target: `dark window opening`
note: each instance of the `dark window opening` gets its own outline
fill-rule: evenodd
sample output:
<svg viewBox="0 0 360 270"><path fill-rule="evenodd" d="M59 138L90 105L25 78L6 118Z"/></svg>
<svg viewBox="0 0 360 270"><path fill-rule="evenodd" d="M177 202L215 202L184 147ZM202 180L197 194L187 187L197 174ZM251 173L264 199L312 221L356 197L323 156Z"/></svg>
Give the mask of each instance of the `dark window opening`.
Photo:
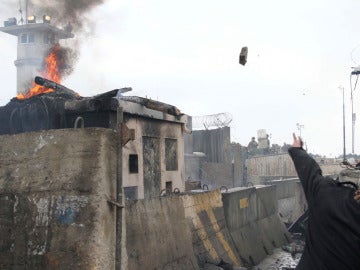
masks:
<svg viewBox="0 0 360 270"><path fill-rule="evenodd" d="M129 157L129 172L132 173L138 173L138 155L134 154L130 154Z"/></svg>
<svg viewBox="0 0 360 270"><path fill-rule="evenodd" d="M124 191L125 197L127 200L137 200L138 198L138 187L136 186L131 186L129 187L124 187Z"/></svg>
<svg viewBox="0 0 360 270"><path fill-rule="evenodd" d="M44 44L55 44L55 38L54 34L50 33L45 33L44 36Z"/></svg>
<svg viewBox="0 0 360 270"><path fill-rule="evenodd" d="M27 34L21 34L20 41L22 43L27 43Z"/></svg>
<svg viewBox="0 0 360 270"><path fill-rule="evenodd" d="M44 44L49 44L50 43L49 39L49 35L50 34L46 33L44 35Z"/></svg>
<svg viewBox="0 0 360 270"><path fill-rule="evenodd" d="M172 192L172 181L167 181L166 184L166 190L170 192Z"/></svg>
<svg viewBox="0 0 360 270"><path fill-rule="evenodd" d="M169 171L174 171L178 170L178 164L177 145L177 140L175 139L165 139L165 150L166 166L166 170Z"/></svg>

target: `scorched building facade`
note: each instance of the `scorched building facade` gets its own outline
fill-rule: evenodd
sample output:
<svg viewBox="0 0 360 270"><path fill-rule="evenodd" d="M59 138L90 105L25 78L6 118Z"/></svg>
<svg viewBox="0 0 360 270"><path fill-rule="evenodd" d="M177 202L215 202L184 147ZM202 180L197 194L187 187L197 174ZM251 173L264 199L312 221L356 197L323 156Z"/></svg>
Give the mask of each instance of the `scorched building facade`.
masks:
<svg viewBox="0 0 360 270"><path fill-rule="evenodd" d="M63 93L67 88L56 84L52 86L57 89L55 92L39 95L23 100L13 99L5 106L0 108L0 119L2 123L0 127L0 134L10 134L53 129L99 127L117 130L119 126L119 121L121 117L121 129L119 133L121 148L121 154L116 157L122 161L117 164L121 170L122 187L124 188L125 197L129 199L136 199L149 198L176 192L184 191L185 168L184 161L184 132L188 129L185 127L187 117L174 106L145 98L134 96L124 96L116 97L117 90L112 91L92 97L81 97L68 91Z"/></svg>
<svg viewBox="0 0 360 270"><path fill-rule="evenodd" d="M124 122L129 129L133 131L133 140L130 140L123 148L123 182L125 195L127 199L150 198L174 192L184 191L184 142L183 135L186 117L184 115L179 117L145 107L133 102L119 101L124 109Z"/></svg>

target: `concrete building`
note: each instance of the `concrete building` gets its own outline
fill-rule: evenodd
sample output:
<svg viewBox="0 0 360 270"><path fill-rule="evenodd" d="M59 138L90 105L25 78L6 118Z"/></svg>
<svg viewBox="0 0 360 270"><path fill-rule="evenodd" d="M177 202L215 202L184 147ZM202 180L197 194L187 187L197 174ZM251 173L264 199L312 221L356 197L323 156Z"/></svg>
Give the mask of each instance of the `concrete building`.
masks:
<svg viewBox="0 0 360 270"><path fill-rule="evenodd" d="M62 39L67 39L75 36L70 32L56 27L50 24L51 17L44 15L42 18L41 22L37 20L35 16L28 17L25 24L17 24L16 18L11 18L4 22L4 27L0 27L0 31L17 37L18 42L17 49L17 58L14 63L17 68L17 94L24 94L31 89L34 77L40 75L39 72L43 70L44 60L52 47Z"/></svg>
<svg viewBox="0 0 360 270"><path fill-rule="evenodd" d="M126 197L130 199L149 198L159 196L161 192L184 191L185 168L184 161L184 139L183 139L186 116L178 117L150 109L135 103L119 100L119 105L123 108L124 114L124 122L128 128L134 132L134 139L129 141L123 148L123 184Z"/></svg>
<svg viewBox="0 0 360 270"><path fill-rule="evenodd" d="M10 134L44 130L78 128L81 123L83 128L95 127L109 128L115 130L121 129L122 148L120 152L122 168L121 175L125 196L130 199L150 198L160 196L161 192L166 193L184 191L185 168L184 161L184 133L187 129L185 126L187 117L174 106L148 99L134 96L128 96L116 97L117 89L94 97L68 99L60 98L57 92L40 95L21 101L13 100L5 106L0 108L0 118L2 122L0 129L0 134Z"/></svg>

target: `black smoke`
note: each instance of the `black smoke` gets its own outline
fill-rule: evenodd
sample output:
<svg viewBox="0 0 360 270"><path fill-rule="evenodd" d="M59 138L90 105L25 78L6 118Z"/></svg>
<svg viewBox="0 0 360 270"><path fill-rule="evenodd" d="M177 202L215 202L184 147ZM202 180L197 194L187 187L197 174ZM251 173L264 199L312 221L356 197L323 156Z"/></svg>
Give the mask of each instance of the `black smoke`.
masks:
<svg viewBox="0 0 360 270"><path fill-rule="evenodd" d="M83 34L83 32L87 32L93 27L94 23L88 15L93 9L105 2L105 0L33 0L29 2L29 10L36 14L39 16L46 14L51 16L54 23L65 28L70 22L72 29L72 31L77 34Z"/></svg>
<svg viewBox="0 0 360 270"><path fill-rule="evenodd" d="M75 64L79 57L80 46L83 40L87 38L95 32L95 22L90 16L90 12L94 10L97 7L105 2L105 0L28 0L28 14L31 15L33 14L37 16L38 20L42 18L43 15L51 15L51 24L57 27L73 33L76 37L66 40L65 45L61 45L60 54L62 75L66 76L72 73ZM23 6L26 0L23 0Z"/></svg>

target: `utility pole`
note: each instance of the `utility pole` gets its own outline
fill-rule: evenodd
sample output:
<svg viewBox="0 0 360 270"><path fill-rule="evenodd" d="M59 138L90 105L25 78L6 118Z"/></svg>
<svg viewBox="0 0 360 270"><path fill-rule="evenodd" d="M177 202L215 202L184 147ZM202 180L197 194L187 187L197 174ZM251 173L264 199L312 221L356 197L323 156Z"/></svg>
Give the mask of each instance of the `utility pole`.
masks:
<svg viewBox="0 0 360 270"><path fill-rule="evenodd" d="M343 159L345 162L346 158L346 154L345 137L345 110L344 93L344 87L340 86L339 85L339 89L342 90L343 100Z"/></svg>
<svg viewBox="0 0 360 270"><path fill-rule="evenodd" d="M354 113L353 96L353 92L355 91L357 84L360 71L359 67L353 68L354 70L351 72L350 77L350 84L351 102L352 122L352 152L354 155L354 144L355 132L355 128L356 114ZM354 87L352 85L352 81L351 79L353 75L356 75L356 81Z"/></svg>
<svg viewBox="0 0 360 270"><path fill-rule="evenodd" d="M296 124L297 128L299 131L299 137L301 138L302 137L301 132L302 128L304 128L304 125L297 123Z"/></svg>
<svg viewBox="0 0 360 270"><path fill-rule="evenodd" d="M353 92L351 89L351 104L352 120L352 154L354 154L354 142L355 132L355 128L356 114L354 113L353 98Z"/></svg>

